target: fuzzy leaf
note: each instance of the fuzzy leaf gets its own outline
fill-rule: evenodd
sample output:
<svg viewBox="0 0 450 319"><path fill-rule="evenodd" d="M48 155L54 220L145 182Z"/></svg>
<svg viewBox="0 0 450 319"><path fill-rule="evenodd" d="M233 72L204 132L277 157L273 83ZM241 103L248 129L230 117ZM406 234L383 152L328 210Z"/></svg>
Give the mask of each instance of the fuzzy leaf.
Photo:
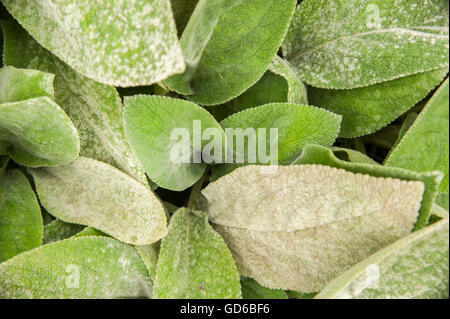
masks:
<svg viewBox="0 0 450 319"><path fill-rule="evenodd" d="M284 291L280 290L272 289L267 288L260 285L257 282L250 278L242 278L241 281L241 285L242 295L243 299L288 299L287 295Z"/></svg>
<svg viewBox="0 0 450 319"><path fill-rule="evenodd" d="M414 233L400 240L371 256L332 281L316 298L321 299L340 298L363 299L392 299L396 298L409 299L448 299L449 295L449 220L445 219L433 225Z"/></svg>
<svg viewBox="0 0 450 319"><path fill-rule="evenodd" d="M239 168L232 173L208 185L202 192L209 202L209 218L232 252L241 275L253 278L266 287L286 289L304 292L318 292L332 279L373 253L409 233L416 222L425 185L419 181L404 181L392 178L379 178L320 165L294 165L292 166L281 166L272 174L261 174L259 166L250 166Z"/></svg>
<svg viewBox="0 0 450 319"><path fill-rule="evenodd" d="M180 40L186 62L186 70L183 74L173 76L164 82L173 90L186 96L194 102L204 105L213 105L223 103L241 94L256 82L264 73L275 56L287 29L292 16L296 1L292 0L222 0L218 1L200 0L197 5L186 27Z"/></svg>
<svg viewBox="0 0 450 319"><path fill-rule="evenodd" d="M83 237L79 238L68 239L43 246L19 255L5 262L0 265L0 297L5 298L117 298L151 297L152 284L146 268L134 248L111 238L99 237Z"/></svg>
<svg viewBox="0 0 450 319"><path fill-rule="evenodd" d="M79 74L39 45L17 23L3 22L2 26L5 37L5 64L23 68L34 68L55 74L55 101L65 110L76 126L80 135L81 148L80 155L91 158L113 165L146 185L147 179L143 168L137 159L124 133L122 112L123 108L119 95L114 87L98 83Z"/></svg>
<svg viewBox="0 0 450 319"><path fill-rule="evenodd" d="M310 104L325 108L333 112L343 116L342 129L340 135L341 137L350 138L372 133L387 125L412 107L423 98L440 83L447 73L448 69L437 70L413 75L373 85L367 87L348 90L327 90L310 87L309 92Z"/></svg>
<svg viewBox="0 0 450 319"><path fill-rule="evenodd" d="M379 163L378 163L366 155L355 150L351 149L344 148L338 147L333 147L332 150L335 156L343 160L354 163L363 163L373 165L379 165Z"/></svg>
<svg viewBox="0 0 450 319"><path fill-rule="evenodd" d="M163 188L179 191L192 186L204 173L206 165L200 161L202 156L198 156L198 162L194 157L202 152L200 148L212 142L214 147L220 148L224 153L225 135L221 127L209 113L202 108L188 101L159 96L150 96L140 95L125 98L125 130L135 152L151 180ZM203 140L197 146L194 121L200 121L201 129L201 135L198 140L202 139L205 129L214 128L221 134L219 141L212 137L208 140ZM190 134L185 139L178 134L181 128ZM187 162L178 157L179 152L191 158Z"/></svg>
<svg viewBox="0 0 450 319"><path fill-rule="evenodd" d="M208 223L207 213L181 208L172 216L169 228L169 234L162 240L160 256L158 261L154 286L154 298L177 298L198 299L221 298L230 299L241 298L241 292L238 273L231 255L222 239L211 227Z"/></svg>
<svg viewBox="0 0 450 319"><path fill-rule="evenodd" d="M297 8L283 46L284 57L298 69L298 73L306 83L319 88L347 89L361 87L440 68L449 67L449 39L448 22L449 8L447 0L359 0L351 1L329 0L305 0Z"/></svg>
<svg viewBox="0 0 450 319"><path fill-rule="evenodd" d="M79 158L70 165L53 168L29 169L33 176L40 201L47 211L64 222L80 224L94 227L122 241L136 245L145 245L150 244L160 239L167 233L165 212L162 204L156 196L146 187L127 175L107 164L86 158Z"/></svg>
<svg viewBox="0 0 450 319"><path fill-rule="evenodd" d="M0 263L16 255L39 246L42 244L43 232L43 223L40 208L34 192L25 176L18 170L11 170L5 171L0 166Z"/></svg>
<svg viewBox="0 0 450 319"><path fill-rule="evenodd" d="M449 209L449 193L441 193L443 194L438 194L438 196L436 198L436 204L437 204L442 207L448 211Z"/></svg>
<svg viewBox="0 0 450 319"><path fill-rule="evenodd" d="M40 44L80 73L99 82L116 86L128 86L149 85L162 80L173 74L183 72L185 67L177 35L169 0L154 0L140 1L118 0L112 2L108 0L75 0L66 1L36 0L31 2L27 0L1 0L8 10Z"/></svg>
<svg viewBox="0 0 450 319"><path fill-rule="evenodd" d="M447 79L429 101L414 123L400 141L390 154L385 163L386 166L390 166L399 167L419 172L438 170L444 173L444 178L439 187L439 193L449 192L449 80Z"/></svg>
<svg viewBox="0 0 450 319"><path fill-rule="evenodd" d="M47 166L55 166L67 164L71 162L78 156L79 150L79 139L77 131L68 117L58 105L47 97L41 97L17 102L0 104L0 140L9 143L7 150L9 156L16 162L21 165L32 167Z"/></svg>
<svg viewBox="0 0 450 319"><path fill-rule="evenodd" d="M65 239L69 238L75 235L84 229L84 226L75 224L66 223L58 219L56 219L44 226L44 236L43 243L46 244Z"/></svg>

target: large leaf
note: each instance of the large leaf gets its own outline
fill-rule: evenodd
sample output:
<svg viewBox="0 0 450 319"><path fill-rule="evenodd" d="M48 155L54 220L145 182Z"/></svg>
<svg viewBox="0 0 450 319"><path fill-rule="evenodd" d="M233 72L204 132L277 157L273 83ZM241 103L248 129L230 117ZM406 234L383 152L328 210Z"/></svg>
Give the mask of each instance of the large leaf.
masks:
<svg viewBox="0 0 450 319"><path fill-rule="evenodd" d="M125 98L125 129L131 144L139 159L152 181L164 188L180 191L192 186L204 173L206 166L202 161L202 150L207 144L222 151L221 160L225 150L225 135L221 127L209 113L202 108L188 101L159 96L150 96L140 95ZM212 128L219 136L214 135L202 139Z"/></svg>
<svg viewBox="0 0 450 319"><path fill-rule="evenodd" d="M0 104L0 141L9 143L7 150L8 154L13 160L19 164L30 167L49 166L55 166L67 164L73 161L78 155L80 146L78 134L70 119L58 105L47 97L41 97L17 102Z"/></svg>
<svg viewBox="0 0 450 319"><path fill-rule="evenodd" d="M310 85L323 88L346 89L360 87L449 66L448 0L359 0L351 1L329 0L305 0L298 7L295 13L283 46L283 52L286 59L296 66L302 79Z"/></svg>
<svg viewBox="0 0 450 319"><path fill-rule="evenodd" d="M296 1L292 0L222 0L218 1L200 0L197 5L184 31L180 40L186 62L186 71L181 75L176 75L168 79L166 83L171 89L187 96L188 99L201 104L210 105L223 103L241 94L252 85L264 74L282 42L292 16Z"/></svg>
<svg viewBox="0 0 450 319"><path fill-rule="evenodd" d="M160 254L157 267L153 293L155 298L175 298L200 299L219 298L241 298L239 275L231 255L222 239L211 227L208 223L207 213L181 208L172 216L169 228L169 233L162 241Z"/></svg>
<svg viewBox="0 0 450 319"><path fill-rule="evenodd" d="M244 110L230 116L220 123L227 135L229 157L233 157L233 164L224 164L214 167L212 178L215 179L228 173L240 165L251 163L268 164L261 161L260 152L269 157L271 165L279 163L283 165L292 163L302 152L302 148L309 144L316 144L330 146L334 143L340 128L341 117L328 111L311 106L283 103L274 103ZM252 130L253 134L249 133L245 141L242 140L247 129ZM271 129L277 129L278 135L277 140L272 140L275 134ZM244 163L240 164L236 159L240 156L244 159ZM265 136L260 136L260 128ZM244 145L243 151L238 143ZM275 152L273 143L277 143ZM251 158L251 154L255 154L255 158Z"/></svg>
<svg viewBox="0 0 450 319"><path fill-rule="evenodd" d="M26 177L18 170L11 170L5 171L0 166L0 262L8 259L18 254L41 245L43 236L43 223L39 205L35 195Z"/></svg>
<svg viewBox="0 0 450 319"><path fill-rule="evenodd" d="M349 138L369 134L378 130L387 125L403 113L410 109L440 83L447 73L449 69L439 69L439 70L416 74L407 77L372 85L367 87L348 90L327 90L310 87L309 92L310 104L325 108L343 116L342 129L339 136Z"/></svg>
<svg viewBox="0 0 450 319"><path fill-rule="evenodd" d="M281 166L271 174L261 174L260 167L255 165L240 168L207 186L201 193L208 199L209 217L215 228L223 238L232 252L241 275L253 278L266 287L294 290L304 292L318 292L332 279L375 252L409 233L416 222L425 185L419 181L405 181L394 178L379 178L320 165L303 165Z"/></svg>
<svg viewBox="0 0 450 319"><path fill-rule="evenodd" d="M161 202L149 189L132 178L109 165L90 159L81 157L69 165L53 168L29 169L33 176L40 201L48 212L64 222L80 224L94 227L122 241L136 245L145 245L153 243L163 237L167 232L166 220L164 208Z"/></svg>
<svg viewBox="0 0 450 319"><path fill-rule="evenodd" d="M440 181L442 180L442 173L438 172L432 172L418 173L403 169L383 166L377 164L373 165L359 162L359 163L341 160L335 155L331 149L316 145L309 145L304 148L302 155L295 161L295 164L314 164L325 165L337 168L341 168L351 172L362 174L367 174L376 177L383 177L388 178L392 177L408 181L422 181L425 186L425 190L423 197L418 219L414 229L419 229L426 226L429 220L431 207L435 199Z"/></svg>
<svg viewBox="0 0 450 319"><path fill-rule="evenodd" d="M6 66L0 69L0 104L10 102L15 102L28 99L47 96L45 97L53 98L54 96L53 84L54 76L53 74L44 73L36 70L22 70Z"/></svg>
<svg viewBox="0 0 450 319"><path fill-rule="evenodd" d="M42 246L19 255L5 262L0 265L0 298L116 298L151 297L152 284L146 268L139 256L133 247L110 238L100 237L84 237L69 239Z"/></svg>
<svg viewBox="0 0 450 319"><path fill-rule="evenodd" d="M184 64L181 50L178 42L175 25L170 7L170 0L157 0L137 1L117 0L113 2L106 0L72 0L66 1L36 0L31 2L27 0L2 0L7 9L42 46L49 50L80 73L90 78L103 83L118 86L129 86L148 85L162 80L173 74L184 71Z"/></svg>
<svg viewBox="0 0 450 319"><path fill-rule="evenodd" d="M84 226L70 223L66 223L58 219L56 219L44 226L44 232L43 243L46 244L61 240L66 239L75 235L83 230Z"/></svg>
<svg viewBox="0 0 450 319"><path fill-rule="evenodd" d="M440 170L445 176L439 187L439 193L449 192L449 80L447 79L429 101L414 123L409 129L387 158L385 165L404 168L419 172L434 170Z"/></svg>
<svg viewBox="0 0 450 319"><path fill-rule="evenodd" d="M5 37L5 64L23 68L34 68L55 74L55 99L72 119L80 134L81 148L80 155L111 164L146 184L147 180L142 166L137 159L124 133L122 113L123 107L118 94L114 87L98 83L79 74L39 45L18 24L10 22L4 22L2 26Z"/></svg>
<svg viewBox="0 0 450 319"><path fill-rule="evenodd" d="M415 298L420 299L434 299L439 298L448 299L449 295L449 220L445 219L433 225L412 234L400 240L371 256L331 282L316 298L323 298L388 299L398 298L409 299Z"/></svg>

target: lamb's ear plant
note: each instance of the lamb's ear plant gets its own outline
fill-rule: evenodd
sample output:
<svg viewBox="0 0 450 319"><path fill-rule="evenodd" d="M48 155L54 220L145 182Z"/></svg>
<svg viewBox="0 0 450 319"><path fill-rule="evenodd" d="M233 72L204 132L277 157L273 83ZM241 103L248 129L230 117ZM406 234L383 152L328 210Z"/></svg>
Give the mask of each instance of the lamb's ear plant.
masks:
<svg viewBox="0 0 450 319"><path fill-rule="evenodd" d="M226 298L271 299L352 298L448 298L449 270L449 119L449 9L448 0L244 0L76 0L0 0L0 298Z"/></svg>

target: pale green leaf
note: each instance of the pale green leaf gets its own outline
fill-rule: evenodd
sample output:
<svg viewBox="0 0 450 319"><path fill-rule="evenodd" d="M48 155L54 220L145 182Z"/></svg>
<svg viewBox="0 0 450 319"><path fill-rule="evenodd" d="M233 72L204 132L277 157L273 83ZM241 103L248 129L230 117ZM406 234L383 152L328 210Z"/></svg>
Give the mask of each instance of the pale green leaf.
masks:
<svg viewBox="0 0 450 319"><path fill-rule="evenodd" d="M396 178L408 181L422 181L425 186L425 190L417 222L415 225L415 230L427 226L430 215L430 210L436 196L438 186L442 178L442 173L436 171L434 172L418 173L403 169L362 163L352 163L341 160L335 156L331 149L316 145L309 145L304 148L302 155L297 160L294 164L316 164L329 166L337 168L341 168L351 172L370 175L375 177Z"/></svg>
<svg viewBox="0 0 450 319"><path fill-rule="evenodd" d="M99 237L84 237L64 240L49 244L21 254L5 262L0 265L0 298L6 298L122 298L151 297L152 284L146 268L134 248L111 238Z"/></svg>
<svg viewBox="0 0 450 319"><path fill-rule="evenodd" d="M362 153L352 149L350 149L339 147L333 147L332 150L335 156L343 160L353 163L363 163L373 165L379 165L379 163L378 163L366 155Z"/></svg>
<svg viewBox="0 0 450 319"><path fill-rule="evenodd" d="M107 164L90 159L81 157L69 165L52 168L29 169L34 179L41 204L52 215L65 222L91 226L112 236L124 242L139 245L151 244L166 235L167 231L164 207L157 197L146 187L127 175Z"/></svg>
<svg viewBox="0 0 450 319"><path fill-rule="evenodd" d="M449 213L447 210L440 206L435 203L434 205L433 203L431 210L431 214L433 218L438 220L446 218L449 218ZM430 219L430 225L432 222L431 217Z"/></svg>
<svg viewBox="0 0 450 319"><path fill-rule="evenodd" d="M279 75L285 78L287 82L289 87L287 99L287 102L291 103L304 104L308 104L307 91L305 86L296 73L294 69L290 64L290 63L277 55L276 55L274 59L270 65L269 64L269 69L274 73Z"/></svg>
<svg viewBox="0 0 450 319"><path fill-rule="evenodd" d="M305 82L316 87L342 89L361 87L439 68L448 67L449 61L448 0L359 0L351 1L329 0L304 0L297 8L283 46L283 52L287 60L297 68L299 74Z"/></svg>
<svg viewBox="0 0 450 319"><path fill-rule="evenodd" d="M136 249L142 260L146 266L148 270L150 276L153 281L155 280L156 271L158 259L160 248L159 242L151 245L137 246L135 246Z"/></svg>
<svg viewBox="0 0 450 319"><path fill-rule="evenodd" d="M125 130L132 146L137 156L144 167L150 179L161 187L178 191L183 190L193 185L204 173L207 164L201 162L203 147L209 144L213 146L214 150L219 149L225 152L225 135L219 124L206 110L188 101L159 96L150 96L141 95L125 98L125 110L124 114L125 122ZM206 129L215 129L221 136L214 135L206 139L202 139ZM180 130L184 130L189 136L179 135ZM196 133L196 124L202 127ZM186 155L186 161L182 158L179 154Z"/></svg>
<svg viewBox="0 0 450 319"><path fill-rule="evenodd" d="M241 275L252 278L269 288L294 290L307 293L320 291L329 281L378 250L411 232L416 221L425 185L419 181L404 181L393 178L379 178L320 165L303 165L281 166L271 174L261 173L260 166L254 165L240 168L207 186L202 192L209 202L209 217L215 228L224 239L233 255Z"/></svg>
<svg viewBox="0 0 450 319"><path fill-rule="evenodd" d="M343 116L342 129L339 136L349 138L370 134L389 124L399 116L411 108L439 84L448 72L448 68L413 75L394 80L372 85L367 87L348 90L329 90L310 87L309 92L310 104L324 108Z"/></svg>
<svg viewBox="0 0 450 319"><path fill-rule="evenodd" d="M186 96L191 100L200 104L211 105L223 103L241 94L256 82L264 74L277 52L286 32L293 13L296 1L292 0L222 0L218 1L200 0L197 5L184 31L180 40L186 63L186 71L181 75L175 75L164 82L173 90Z"/></svg>
<svg viewBox="0 0 450 319"><path fill-rule="evenodd" d="M90 226L86 227L82 230L73 236L74 238L88 236L98 236L109 237L108 235L92 227L88 227Z"/></svg>
<svg viewBox="0 0 450 319"><path fill-rule="evenodd" d="M79 74L39 45L18 24L10 22L3 22L2 26L5 37L5 64L23 68L34 68L55 74L55 100L65 110L76 126L80 135L81 148L80 155L98 160L113 165L147 185L147 180L142 166L137 159L124 133L122 112L123 108L119 95L114 87L98 83Z"/></svg>
<svg viewBox="0 0 450 319"><path fill-rule="evenodd" d="M392 151L385 162L385 166L399 167L419 172L438 170L444 173L444 178L439 187L439 192L444 193L449 191L449 81L448 78L441 86L429 101L414 123Z"/></svg>
<svg viewBox="0 0 450 319"><path fill-rule="evenodd" d="M449 193L441 193L443 194L438 194L436 198L436 204L437 204L442 207L448 211L449 209Z"/></svg>
<svg viewBox="0 0 450 319"><path fill-rule="evenodd" d="M28 99L47 96L45 97L54 98L54 93L53 85L54 75L52 74L45 73L35 70L24 70L6 66L0 69L0 104L10 102L15 102Z"/></svg>
<svg viewBox="0 0 450 319"><path fill-rule="evenodd" d="M403 238L366 259L332 281L316 298L320 299L340 298L363 299L392 299L396 298L407 299L434 299L439 298L448 299L449 293L449 220L446 219Z"/></svg>
<svg viewBox="0 0 450 319"><path fill-rule="evenodd" d="M0 140L10 144L7 148L8 155L16 162L21 165L32 167L47 166L55 166L67 164L73 161L78 155L80 146L78 134L70 119L58 105L47 97L41 97L17 102L0 104Z"/></svg>
<svg viewBox="0 0 450 319"><path fill-rule="evenodd" d="M208 217L206 213L182 208L172 216L168 234L162 241L160 254L157 267L153 293L155 298L186 298L190 299L241 298L241 291L238 273L232 257L221 237L214 231L208 223Z"/></svg>
<svg viewBox="0 0 450 319"><path fill-rule="evenodd" d="M44 226L44 234L43 243L46 244L57 241L61 240L66 239L75 235L83 230L84 226L75 224L66 223L58 219L56 219Z"/></svg>
<svg viewBox="0 0 450 319"><path fill-rule="evenodd" d="M162 80L173 74L183 72L185 67L181 50L177 37L175 24L170 6L170 0L151 0L143 1L117 0L112 2L108 0L75 0L66 1L36 0L31 2L27 0L1 0L8 10L40 44L80 73L101 83L124 87L128 86L149 85Z"/></svg>
<svg viewBox="0 0 450 319"><path fill-rule="evenodd" d="M35 195L26 177L18 170L11 170L5 171L0 167L0 263L16 255L39 246L42 244L43 232L43 223L39 205Z"/></svg>
<svg viewBox="0 0 450 319"><path fill-rule="evenodd" d="M245 299L288 299L287 295L284 291L280 290L272 289L267 288L260 285L254 280L250 278L241 278L241 284L242 298Z"/></svg>

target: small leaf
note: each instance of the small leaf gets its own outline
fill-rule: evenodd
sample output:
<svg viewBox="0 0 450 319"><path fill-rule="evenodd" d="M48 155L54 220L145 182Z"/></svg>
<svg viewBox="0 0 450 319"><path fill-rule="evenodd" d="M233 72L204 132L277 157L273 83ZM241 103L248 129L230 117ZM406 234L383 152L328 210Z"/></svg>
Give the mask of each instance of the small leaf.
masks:
<svg viewBox="0 0 450 319"><path fill-rule="evenodd" d="M114 166L135 178L144 184L148 184L144 169L137 159L124 133L122 112L123 108L119 95L114 87L98 83L79 74L39 45L32 37L16 23L8 22L3 22L2 26L5 37L5 64L23 68L34 68L55 74L55 100L71 118L77 128L80 135L81 148L80 155L98 160Z"/></svg>
<svg viewBox="0 0 450 319"><path fill-rule="evenodd" d="M186 62L186 70L184 74L174 76L165 81L169 88L181 94L187 95L188 100L204 105L214 105L226 102L239 95L255 83L264 73L275 56L287 29L294 10L296 1L292 0L224 0L218 1L200 0L197 5L180 39L181 45Z"/></svg>
<svg viewBox="0 0 450 319"><path fill-rule="evenodd" d="M154 286L154 298L214 299L219 298L229 299L234 298L241 298L241 288L239 282L239 275L231 255L222 239L211 227L208 223L207 213L182 208L172 216L169 228L169 234L162 240L160 256L158 261Z"/></svg>
<svg viewBox="0 0 450 319"><path fill-rule="evenodd" d="M367 87L348 90L328 90L311 87L309 89L310 104L324 108L343 116L342 128L340 137L351 138L369 134L374 132L389 124L402 114L410 109L423 98L440 83L449 70L446 68L404 77L394 80L372 85Z"/></svg>
<svg viewBox="0 0 450 319"><path fill-rule="evenodd" d="M396 298L407 299L434 299L439 298L448 299L449 295L449 220L446 219L403 238L366 259L332 281L316 298L321 299L340 298L363 299L392 299Z"/></svg>
<svg viewBox="0 0 450 319"><path fill-rule="evenodd" d="M271 289L261 286L257 282L250 278L242 278L241 281L241 285L242 295L243 299L289 299L285 292L281 290Z"/></svg>
<svg viewBox="0 0 450 319"><path fill-rule="evenodd" d="M94 227L124 242L139 245L145 245L153 243L163 237L167 232L164 208L156 196L146 187L127 175L108 165L91 159L81 157L69 165L53 168L29 169L33 176L40 201L47 211L64 222L80 224Z"/></svg>
<svg viewBox="0 0 450 319"><path fill-rule="evenodd" d="M0 166L0 263L16 255L39 246L42 244L43 232L43 223L40 208L34 192L25 176L18 170L12 170L4 171Z"/></svg>
<svg viewBox="0 0 450 319"><path fill-rule="evenodd" d="M184 66L182 54L177 37L169 0L159 0L135 1L117 0L113 2L106 0L61 1L55 2L51 0L37 0L30 2L26 0L1 0L8 10L40 44L80 73L99 82L116 86L130 86L149 85L162 80L173 74L183 72Z"/></svg>
<svg viewBox="0 0 450 319"><path fill-rule="evenodd" d="M44 73L36 70L24 70L6 66L0 69L0 104L10 102L15 102L28 99L47 96L45 97L53 98L54 96L53 84L54 76L53 74Z"/></svg>
<svg viewBox="0 0 450 319"><path fill-rule="evenodd" d="M204 173L207 164L201 162L203 147L208 144L214 149L222 150L221 159L225 151L225 135L221 127L209 113L202 108L188 101L159 96L150 96L140 95L125 98L125 130L132 146L137 156L144 167L151 180L163 188L180 191L192 186ZM203 139L207 129L215 129L221 136L213 135L211 143L211 136L207 139Z"/></svg>
<svg viewBox="0 0 450 319"><path fill-rule="evenodd" d="M379 163L378 163L366 155L362 153L352 149L343 148L339 147L333 147L332 149L335 156L343 160L353 163L363 163L373 165L379 165Z"/></svg>
<svg viewBox="0 0 450 319"><path fill-rule="evenodd" d="M449 192L449 80L447 79L429 101L414 123L389 155L385 163L386 166L399 167L419 172L438 170L445 174L439 188L440 193Z"/></svg>
<svg viewBox="0 0 450 319"><path fill-rule="evenodd" d="M198 0L171 0L171 5L173 12L178 32L178 34L182 34L191 16L191 15L195 8L198 2Z"/></svg>
<svg viewBox="0 0 450 319"><path fill-rule="evenodd" d="M17 256L5 262L0 265L0 297L5 298L23 299L40 298L122 298L151 297L152 284L146 268L136 251L130 246L110 238L100 237L83 237L69 239L42 246Z"/></svg>
<svg viewBox="0 0 450 319"><path fill-rule="evenodd" d="M74 224L66 223L58 219L56 219L44 226L44 236L43 243L46 244L61 240L66 239L75 235L83 230L84 226Z"/></svg>
<svg viewBox="0 0 450 319"><path fill-rule="evenodd" d="M254 165L240 168L207 186L202 193L209 201L209 217L216 231L223 237L234 257L241 275L253 278L266 287L293 290L303 292L318 292L332 279L381 248L410 233L417 219L425 184L419 181L404 181L393 178L379 178L320 165L305 165L279 166L277 170L271 174L262 174L259 166Z"/></svg>
<svg viewBox="0 0 450 319"><path fill-rule="evenodd" d="M135 246L135 248L146 266L148 270L150 276L153 282L155 280L157 264L160 248L159 242L150 245L140 246Z"/></svg>
<svg viewBox="0 0 450 319"><path fill-rule="evenodd" d="M71 162L78 156L79 150L79 139L77 131L70 120L61 108L54 102L46 97L42 97L16 102L0 104L0 140L8 142L10 144L7 148L8 155L16 162L21 165L32 167L47 166L55 166L67 164Z"/></svg>
<svg viewBox="0 0 450 319"><path fill-rule="evenodd" d="M366 86L422 72L448 67L449 63L448 0L429 1L425 0L375 0L371 1L361 0L351 1L329 0L305 0L298 6L283 45L283 52L286 59L298 69L298 73L306 83L316 87L334 89L348 89Z"/></svg>

